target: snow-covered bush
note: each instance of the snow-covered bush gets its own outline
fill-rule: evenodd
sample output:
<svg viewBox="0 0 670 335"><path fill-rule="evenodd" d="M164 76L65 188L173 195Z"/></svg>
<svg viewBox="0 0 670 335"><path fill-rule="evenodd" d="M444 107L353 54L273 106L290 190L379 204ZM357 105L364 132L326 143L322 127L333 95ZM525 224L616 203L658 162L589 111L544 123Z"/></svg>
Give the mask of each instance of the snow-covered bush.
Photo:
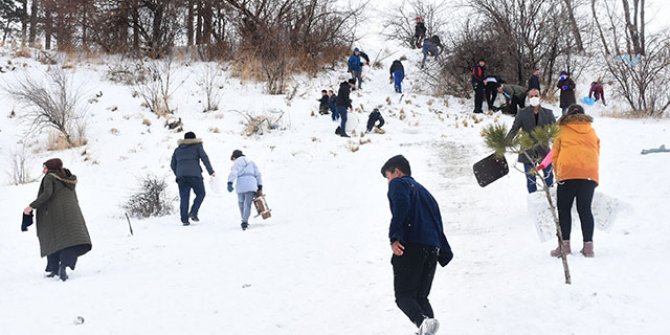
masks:
<svg viewBox="0 0 670 335"><path fill-rule="evenodd" d="M141 181L141 186L136 193L132 194L123 207L127 212L131 216L139 218L157 217L171 214L175 210L168 191L168 185L164 177L160 177L153 175L146 175Z"/></svg>

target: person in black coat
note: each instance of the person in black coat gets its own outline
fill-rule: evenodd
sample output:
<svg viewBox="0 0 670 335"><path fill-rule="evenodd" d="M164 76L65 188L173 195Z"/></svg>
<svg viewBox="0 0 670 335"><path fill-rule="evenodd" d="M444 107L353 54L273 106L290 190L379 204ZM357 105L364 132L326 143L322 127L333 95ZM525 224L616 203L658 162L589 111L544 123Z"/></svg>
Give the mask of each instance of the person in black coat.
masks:
<svg viewBox="0 0 670 335"><path fill-rule="evenodd" d="M421 16L417 16L415 20L416 20L415 31L414 40L415 38L415 44L417 48L421 48L422 46L423 41L426 35L427 29L425 25Z"/></svg>
<svg viewBox="0 0 670 335"><path fill-rule="evenodd" d="M433 310L428 299L437 263L444 267L452 260L453 254L444 232L439 206L429 191L412 178L410 165L406 158L399 154L389 159L380 170L388 182L388 199L392 215L388 235L393 255L391 262L393 267L395 299L398 306L404 313L419 329L419 334L434 334L439 327L439 323L434 317Z"/></svg>
<svg viewBox="0 0 670 335"><path fill-rule="evenodd" d="M570 73L566 71L561 71L559 80L557 84L557 88L560 89L560 107L562 110L562 115L565 115L567 108L572 105L576 104L576 100L575 91L576 85L574 81L570 77Z"/></svg>
<svg viewBox="0 0 670 335"><path fill-rule="evenodd" d="M356 83L355 79L348 79L350 80L341 83L338 91L336 104L338 113L341 120L339 135L343 137L350 137L346 132L346 128L347 116L348 110L352 109L352 102L350 96L351 89Z"/></svg>
<svg viewBox="0 0 670 335"><path fill-rule="evenodd" d="M532 89L536 89L541 92L540 77L540 70L538 69L534 69L532 74L528 81L528 88L529 92Z"/></svg>
<svg viewBox="0 0 670 335"><path fill-rule="evenodd" d="M380 109L375 108L372 113L370 113L367 124L366 131L368 133L370 133L376 126L378 132L383 132L381 129L385 123L385 122L379 110Z"/></svg>
<svg viewBox="0 0 670 335"><path fill-rule="evenodd" d="M322 95L320 99L318 99L319 103L319 114L324 115L324 114L328 114L329 106L329 99L328 95L327 90L322 90L321 93Z"/></svg>
<svg viewBox="0 0 670 335"><path fill-rule="evenodd" d="M473 87L474 93L474 113L483 113L482 106L484 98L485 92L484 81L486 69L486 62L484 59L480 59L477 64L472 67L471 76L471 82Z"/></svg>

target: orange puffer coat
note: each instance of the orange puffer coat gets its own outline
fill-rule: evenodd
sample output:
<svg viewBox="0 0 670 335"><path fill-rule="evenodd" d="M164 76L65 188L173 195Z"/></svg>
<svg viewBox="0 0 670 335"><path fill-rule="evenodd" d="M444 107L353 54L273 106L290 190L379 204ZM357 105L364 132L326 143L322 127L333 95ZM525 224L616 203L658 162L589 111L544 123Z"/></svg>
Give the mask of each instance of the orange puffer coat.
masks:
<svg viewBox="0 0 670 335"><path fill-rule="evenodd" d="M559 119L559 134L554 141L552 149L552 158L556 177L558 181L574 179L583 179L592 180L599 184L599 163L600 141L591 125L593 118L584 114L573 114L564 116Z"/></svg>

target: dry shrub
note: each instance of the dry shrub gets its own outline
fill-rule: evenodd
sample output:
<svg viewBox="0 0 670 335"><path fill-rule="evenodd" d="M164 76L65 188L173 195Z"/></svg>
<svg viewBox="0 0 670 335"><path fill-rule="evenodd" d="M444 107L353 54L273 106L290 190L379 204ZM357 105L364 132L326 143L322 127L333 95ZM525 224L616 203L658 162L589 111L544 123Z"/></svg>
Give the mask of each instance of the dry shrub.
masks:
<svg viewBox="0 0 670 335"><path fill-rule="evenodd" d="M33 57L32 56L32 52L30 48L19 48L21 49L16 49L13 54L14 57L29 58Z"/></svg>
<svg viewBox="0 0 670 335"><path fill-rule="evenodd" d="M138 218L158 217L171 214L174 210L174 208L168 192L168 186L165 177L159 177L152 175L146 175L140 182L141 185L138 189L127 201L122 207L127 211L129 215Z"/></svg>
<svg viewBox="0 0 670 335"><path fill-rule="evenodd" d="M216 134L220 133L220 129L217 127L211 127L207 130L212 133L218 133Z"/></svg>
<svg viewBox="0 0 670 335"><path fill-rule="evenodd" d="M117 136L121 133L120 132L117 128L111 128L110 131L111 134Z"/></svg>
<svg viewBox="0 0 670 335"><path fill-rule="evenodd" d="M147 126L151 126L152 124L151 120L147 119L149 118L144 118L142 122L143 125Z"/></svg>
<svg viewBox="0 0 670 335"><path fill-rule="evenodd" d="M79 147L87 144L87 140L85 137L73 136L70 137L70 141L67 140L65 136L61 133L53 131L50 131L48 136L47 143L47 150L52 151L60 151L68 149L75 147Z"/></svg>

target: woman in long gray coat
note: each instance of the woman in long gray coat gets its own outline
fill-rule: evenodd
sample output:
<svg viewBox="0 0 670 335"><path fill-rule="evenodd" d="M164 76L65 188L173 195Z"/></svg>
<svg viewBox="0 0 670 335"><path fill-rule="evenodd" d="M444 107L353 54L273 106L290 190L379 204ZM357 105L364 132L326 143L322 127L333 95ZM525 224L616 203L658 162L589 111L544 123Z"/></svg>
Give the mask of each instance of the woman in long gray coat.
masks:
<svg viewBox="0 0 670 335"><path fill-rule="evenodd" d="M248 220L250 215L252 202L255 195L262 191L262 184L261 173L254 162L246 158L241 150L234 150L231 157L234 162L229 175L228 180L227 188L229 192L234 191L233 182L236 182L238 198L238 202L242 219L241 228L246 231L248 225Z"/></svg>
<svg viewBox="0 0 670 335"><path fill-rule="evenodd" d="M90 237L78 201L75 189L78 179L67 169L63 168L63 162L57 158L46 161L43 165L44 176L41 182L37 198L24 209L24 214L30 215L36 209L37 234L40 244L41 257L47 257L47 266L45 271L49 272L48 277L58 276L63 281L69 279L65 268L70 267L73 271L79 257L92 249ZM22 230L27 230L27 227L22 227Z"/></svg>

